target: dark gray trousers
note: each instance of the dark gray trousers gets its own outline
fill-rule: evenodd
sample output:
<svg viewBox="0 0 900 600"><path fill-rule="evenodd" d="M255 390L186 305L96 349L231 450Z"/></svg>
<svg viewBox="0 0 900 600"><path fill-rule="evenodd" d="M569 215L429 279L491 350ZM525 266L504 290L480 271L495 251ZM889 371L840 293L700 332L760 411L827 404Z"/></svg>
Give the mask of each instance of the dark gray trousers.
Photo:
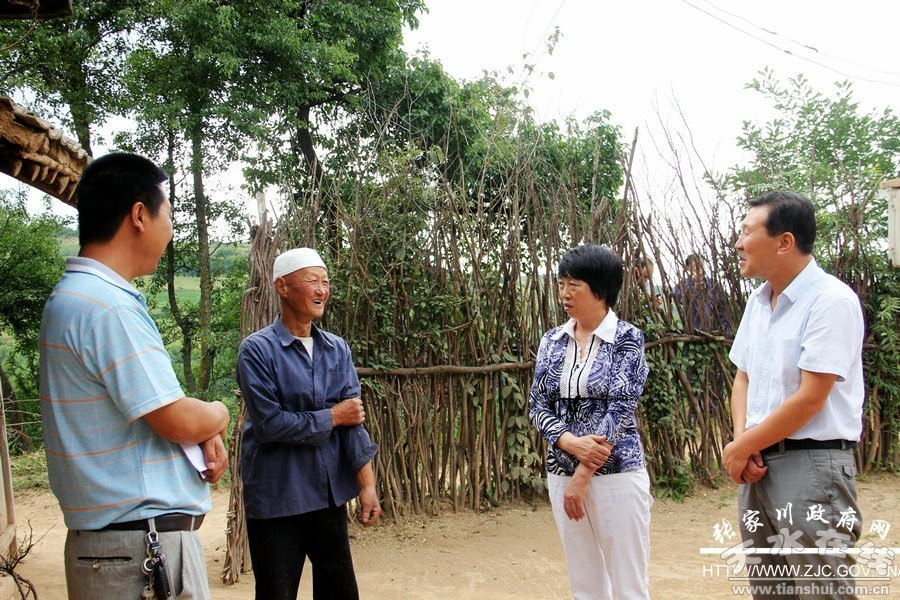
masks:
<svg viewBox="0 0 900 600"><path fill-rule="evenodd" d="M862 516L857 504L855 482L856 468L852 450L790 450L763 456L769 471L758 483L741 485L739 489L739 516L742 538L756 548L784 548L784 554L747 554L750 583L758 585L754 598L802 599L806 600L855 599L856 595L845 590L854 583L849 568L856 563L852 555L799 553L790 551L799 547L817 549L838 549L852 547L860 537ZM767 586L769 593L762 593Z"/></svg>
<svg viewBox="0 0 900 600"><path fill-rule="evenodd" d="M86 531L68 530L65 549L65 568L69 600L139 600L148 580L141 570L142 561L147 557L144 531ZM165 555L167 563L167 571L173 592L178 600L209 600L210 596L203 548L197 531L160 532L161 553Z"/></svg>

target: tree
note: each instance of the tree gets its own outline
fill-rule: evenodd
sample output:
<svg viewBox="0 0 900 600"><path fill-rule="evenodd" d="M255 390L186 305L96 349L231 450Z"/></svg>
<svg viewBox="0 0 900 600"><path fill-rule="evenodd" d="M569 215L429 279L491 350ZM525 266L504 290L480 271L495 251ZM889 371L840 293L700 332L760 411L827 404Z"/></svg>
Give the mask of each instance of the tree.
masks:
<svg viewBox="0 0 900 600"><path fill-rule="evenodd" d="M58 281L63 268L59 242L55 235L62 225L58 219L47 215L32 217L25 210L23 200L6 194L0 197L0 281L5 282L0 291L0 326L13 336L14 344L0 368L0 382L7 405L8 427L14 435L10 441L12 446L24 450L31 450L31 439L26 430L21 398L37 398L37 357L40 322L44 304Z"/></svg>
<svg viewBox="0 0 900 600"><path fill-rule="evenodd" d="M132 117L139 123L134 133L117 138L121 147L135 149L168 163L172 176L169 186L176 210L189 210L189 219L180 219L183 233L166 255L172 314L183 336L186 387L201 394L209 387L216 349L212 336L214 279L211 272L209 225L222 214L236 214L227 201L213 201L206 188L208 177L230 162L247 158L254 140L272 160L261 160L258 181L296 179L298 173L314 173L313 182L320 184L324 172L315 147L325 139L316 135L314 112L326 123L335 117L335 107L351 107L371 75L382 72L401 41L403 24L416 25L415 13L423 8L422 0L327 0L316 2L287 0L271 3L245 1L213 2L206 0L109 0L76 4L74 18L40 25L34 34L13 48L11 66L2 79L4 87L28 88L39 102L55 110L90 153L94 128L113 114ZM183 265L198 272L202 284L196 310L177 306L172 290L175 271ZM5 41L17 40L28 24L5 25ZM200 365L195 378L190 367L193 345L199 346ZM188 174L187 185L181 185L182 174ZM333 222L333 209L323 210Z"/></svg>
<svg viewBox="0 0 900 600"><path fill-rule="evenodd" d="M247 59L236 92L250 96L243 103L254 107L244 115L242 129L254 137L263 151L250 159L249 177L258 185L289 183L299 190L303 182L317 190L322 188L326 170L316 146L328 146L327 136L321 133L341 120L345 110L352 112L370 81L386 71L402 41L402 27L417 25L416 13L424 8L423 0L324 0L317 2L283 0L266 4L244 3L235 6L239 14L236 31L240 36ZM330 226L329 231L335 235L335 207L326 201L320 208Z"/></svg>
<svg viewBox="0 0 900 600"><path fill-rule="evenodd" d="M210 264L209 223L227 213L234 223L235 211L224 201L214 202L206 191L206 178L232 160L245 159L253 140L263 148L260 153L275 158L257 162L280 167L257 170L257 182L296 175L301 164L311 166L319 183L324 172L317 157L310 120L314 108L348 101L369 72L378 69L388 51L399 46L403 22L411 22L420 5L418 1L340 2L228 2L156 0L151 9L153 17L128 59L125 80L129 113L141 124L135 135L121 138L122 143L156 156L164 148L171 173L170 196L176 198L178 172L188 174L189 182L175 206L190 206L190 223L167 254L166 269L169 279L170 308L182 334L186 386L202 395L209 387L217 347L211 336L214 280ZM177 307L173 290L174 272L181 264L196 268L200 278L200 298L196 312ZM191 347L199 337L200 365L195 382L191 374Z"/></svg>
<svg viewBox="0 0 900 600"><path fill-rule="evenodd" d="M846 275L851 283L862 283L865 274L859 270L865 258L879 255L887 235L886 200L877 193L879 181L896 177L900 174L900 118L890 108L868 114L861 114L852 94L852 86L847 81L836 84L833 98L813 89L802 75L783 82L767 69L746 86L765 96L777 112L777 117L763 124L746 121L737 145L753 154L750 167L732 169L726 184L749 198L774 189L787 189L806 195L818 207L819 231L816 255L837 272Z"/></svg>
<svg viewBox="0 0 900 600"><path fill-rule="evenodd" d="M35 93L36 100L73 131L82 147L88 154L92 154L93 130L115 111L119 90L117 75L120 71L128 41L127 32L139 22L143 3L137 0L96 0L89 2L74 2L72 17L38 22L32 34L22 39L32 24L28 22L0 23L0 46L5 46L21 39L4 57L4 66L0 72L0 89L7 94L16 89L26 88Z"/></svg>
<svg viewBox="0 0 900 600"><path fill-rule="evenodd" d="M135 134L119 136L118 141L124 146L134 148L162 160L170 171L169 194L177 213L189 218L178 220L175 240L166 253L165 269L170 311L181 332L183 373L188 391L205 397L210 385L217 349L212 331L214 278L210 263L212 252L209 225L226 212L233 216L239 209L224 201L213 201L207 192L207 177L223 168L235 155L240 137L233 125L233 116L248 108L239 104L233 91L242 62L241 41L234 33L238 16L233 3L212 3L201 0L183 2L159 0L152 4L144 37L137 41L126 61L123 83L126 90L124 108L140 124ZM196 271L200 280L200 297L195 310L188 306L179 306L174 290L174 276L179 267ZM192 361L195 341L201 360L195 376ZM183 172L189 182L180 195L178 183Z"/></svg>
<svg viewBox="0 0 900 600"><path fill-rule="evenodd" d="M357 168L352 159L357 144L367 144L371 149L388 147L418 151L418 166L433 173L437 180L464 193L474 211L493 213L508 209L507 200L516 190L532 187L541 198L553 198L560 187L564 189L576 205L587 211L601 198L614 199L622 182L619 131L609 123L609 113L597 111L582 123L570 118L561 126L554 122L538 123L529 107L523 103L516 87L504 85L495 75L486 75L472 82L457 82L445 73L441 65L424 54L407 58L397 51L395 59L384 74L370 84L361 111L348 120L328 158L345 170ZM540 172L554 175L525 181L525 172L516 165L526 164Z"/></svg>

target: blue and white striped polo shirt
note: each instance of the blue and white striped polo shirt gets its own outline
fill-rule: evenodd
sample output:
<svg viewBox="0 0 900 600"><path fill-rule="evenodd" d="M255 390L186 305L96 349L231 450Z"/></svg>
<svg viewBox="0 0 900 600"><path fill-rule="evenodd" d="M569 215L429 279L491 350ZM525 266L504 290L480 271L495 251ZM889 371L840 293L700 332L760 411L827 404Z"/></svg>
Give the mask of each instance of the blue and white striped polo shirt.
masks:
<svg viewBox="0 0 900 600"><path fill-rule="evenodd" d="M68 258L65 273L45 305L40 332L40 387L42 420L51 489L59 500L68 529L99 529L111 523L148 518L171 512L203 515L211 509L209 488L186 458L180 446L158 436L141 417L184 396L157 328L147 311L145 297L114 271L91 258Z"/></svg>

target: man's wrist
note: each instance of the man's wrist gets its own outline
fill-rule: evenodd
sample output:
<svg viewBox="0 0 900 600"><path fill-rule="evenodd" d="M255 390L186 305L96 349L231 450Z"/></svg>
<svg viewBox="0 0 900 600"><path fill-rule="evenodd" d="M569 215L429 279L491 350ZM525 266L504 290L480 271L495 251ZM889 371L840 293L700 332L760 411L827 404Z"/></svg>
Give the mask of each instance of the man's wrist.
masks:
<svg viewBox="0 0 900 600"><path fill-rule="evenodd" d="M225 420L222 432L226 431L228 424L230 421L230 414L227 406L223 402L219 401L214 401L213 404L219 412L221 414L221 418Z"/></svg>
<svg viewBox="0 0 900 600"><path fill-rule="evenodd" d="M732 443L735 454L742 457L748 457L755 451L751 449L746 431L745 431L740 434L735 436L735 438Z"/></svg>
<svg viewBox="0 0 900 600"><path fill-rule="evenodd" d="M331 428L333 429L337 427L342 426L346 423L341 419L340 412L337 408L337 406L328 408L331 420Z"/></svg>

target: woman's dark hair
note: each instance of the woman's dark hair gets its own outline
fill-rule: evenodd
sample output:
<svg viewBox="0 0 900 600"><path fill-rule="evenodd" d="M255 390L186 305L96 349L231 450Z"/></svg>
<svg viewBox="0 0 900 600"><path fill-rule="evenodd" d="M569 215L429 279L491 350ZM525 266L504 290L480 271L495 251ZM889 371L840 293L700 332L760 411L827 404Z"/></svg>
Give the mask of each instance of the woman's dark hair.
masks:
<svg viewBox="0 0 900 600"><path fill-rule="evenodd" d="M809 200L794 193L783 191L774 191L748 201L751 207L768 206L769 210L765 224L768 234L773 237L789 231L795 238L798 248L802 253L808 255L812 253L816 235L815 209Z"/></svg>
<svg viewBox="0 0 900 600"><path fill-rule="evenodd" d="M140 200L155 217L166 195L159 188L159 184L167 179L166 173L149 159L135 154L123 153L111 153L91 161L84 171L76 189L79 230L79 242L81 246L91 243L108 241L114 236L134 204Z"/></svg>
<svg viewBox="0 0 900 600"><path fill-rule="evenodd" d="M603 299L609 308L615 307L623 281L624 267L622 259L614 252L607 247L591 244L585 244L570 250L559 263L558 272L558 277L568 277L585 281L598 299Z"/></svg>

